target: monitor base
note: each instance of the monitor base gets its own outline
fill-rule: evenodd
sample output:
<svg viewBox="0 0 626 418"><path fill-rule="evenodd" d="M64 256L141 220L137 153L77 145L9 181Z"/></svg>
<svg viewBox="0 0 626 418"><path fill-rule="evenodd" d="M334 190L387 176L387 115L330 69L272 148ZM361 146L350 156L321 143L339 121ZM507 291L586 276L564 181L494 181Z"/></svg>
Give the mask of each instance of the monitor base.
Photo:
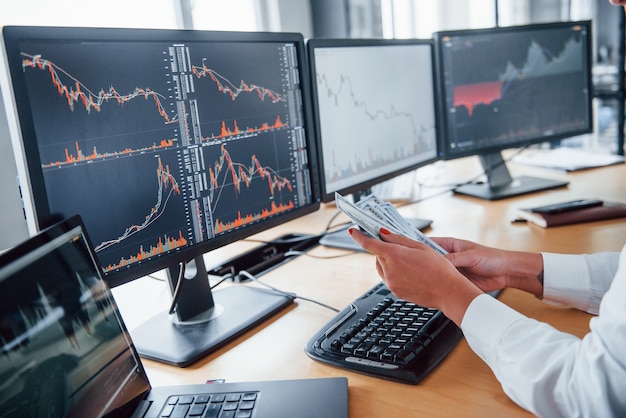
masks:
<svg viewBox="0 0 626 418"><path fill-rule="evenodd" d="M141 357L180 367L186 367L229 342L293 303L294 298L263 289L244 285L235 285L213 293L217 312L222 311L207 321L193 322L180 324L166 312L162 312L130 332L133 342Z"/></svg>
<svg viewBox="0 0 626 418"><path fill-rule="evenodd" d="M462 185L454 189L455 193L471 196L487 200L498 200L545 190L553 189L567 186L569 182L565 181L525 176L521 176L513 179L513 181L509 184L497 187L492 187L487 183L476 184L476 183Z"/></svg>

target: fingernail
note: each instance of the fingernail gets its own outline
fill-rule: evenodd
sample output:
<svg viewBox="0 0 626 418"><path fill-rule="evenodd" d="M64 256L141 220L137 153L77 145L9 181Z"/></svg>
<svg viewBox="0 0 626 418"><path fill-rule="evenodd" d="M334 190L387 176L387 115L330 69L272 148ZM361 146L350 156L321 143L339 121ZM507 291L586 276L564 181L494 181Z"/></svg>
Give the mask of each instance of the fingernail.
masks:
<svg viewBox="0 0 626 418"><path fill-rule="evenodd" d="M383 227L381 227L379 231L381 234L386 235L391 234L391 232L387 229Z"/></svg>
<svg viewBox="0 0 626 418"><path fill-rule="evenodd" d="M348 231L350 235L353 235L354 230L353 228L349 228Z"/></svg>

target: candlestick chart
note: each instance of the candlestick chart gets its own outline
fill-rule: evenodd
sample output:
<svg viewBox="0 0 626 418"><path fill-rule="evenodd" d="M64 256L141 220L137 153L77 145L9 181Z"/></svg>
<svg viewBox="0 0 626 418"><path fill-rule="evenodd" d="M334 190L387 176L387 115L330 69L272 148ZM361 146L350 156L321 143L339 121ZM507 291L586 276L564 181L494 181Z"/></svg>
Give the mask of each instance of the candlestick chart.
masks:
<svg viewBox="0 0 626 418"><path fill-rule="evenodd" d="M303 186L292 172L307 169L298 166L298 121L302 120L301 109L291 101L298 86L293 78L292 60L281 57L293 53L289 46L255 45L216 46L211 44L81 44L69 49L43 43L21 53L23 71L36 128L38 152L51 212L63 214L81 213L90 232L105 271L116 270L213 237L244 225L294 209L300 203L297 197ZM270 55L272 65L259 66L247 57L253 55Z"/></svg>
<svg viewBox="0 0 626 418"><path fill-rule="evenodd" d="M301 203L298 198L301 186L296 175L297 169L288 154L297 151L293 142L289 139L281 140L265 139L271 142L270 146L265 143L230 143L215 147L203 148L197 157L199 164L189 160L189 167L201 164L207 167L207 171L199 171L194 177L194 186L192 199L196 204L198 217L196 230L202 225L202 234L215 236L244 225L262 220L294 208ZM286 149L284 154L278 155L267 151L278 147Z"/></svg>
<svg viewBox="0 0 626 418"><path fill-rule="evenodd" d="M219 91L230 96L233 101L242 93L256 93L260 100L265 100L266 96L272 103L281 102L285 102L285 99L278 93L267 88L253 84L249 84L242 80L238 85L233 84L231 81L214 70L207 67L205 63L207 59L203 58L203 62L202 66L192 66L192 71L195 76L199 78L208 77L213 81L214 81Z"/></svg>
<svg viewBox="0 0 626 418"><path fill-rule="evenodd" d="M164 166L160 158L161 157L157 157L157 167L156 174L158 189L157 187L156 201L152 207L146 211L147 213L140 224L127 227L123 234L119 237L113 240L106 241L96 245L95 248L96 252L101 251L126 239L136 233L140 232L158 219L165 211L169 200L172 195L180 195L180 188L174 176L171 174L169 166Z"/></svg>
<svg viewBox="0 0 626 418"><path fill-rule="evenodd" d="M32 56L28 54L22 54L24 57L22 67L36 68L43 71L47 71L50 75L52 85L55 87L59 95L65 99L70 110L74 111L76 104L82 105L87 113L91 113L93 111L100 112L103 104L113 101L122 106L126 103L141 97L145 99L149 98L153 100L155 105L156 111L164 120L167 124L173 122L166 112L162 103L164 96L148 88L135 87L131 92L124 94L120 94L114 86L110 86L107 90L101 88L96 94L92 91L79 80L74 77L63 69L52 62L43 58L39 55ZM62 79L61 74L65 76L73 82L74 86L67 86Z"/></svg>

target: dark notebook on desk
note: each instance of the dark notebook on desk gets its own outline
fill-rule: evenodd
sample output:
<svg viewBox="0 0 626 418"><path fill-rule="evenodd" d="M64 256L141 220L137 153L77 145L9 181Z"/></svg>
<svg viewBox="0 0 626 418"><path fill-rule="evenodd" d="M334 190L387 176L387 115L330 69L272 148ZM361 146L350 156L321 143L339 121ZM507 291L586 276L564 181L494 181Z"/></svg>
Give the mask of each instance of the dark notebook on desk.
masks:
<svg viewBox="0 0 626 418"><path fill-rule="evenodd" d="M295 417L348 417L347 378L334 378L179 386L152 388L113 299L103 280L80 219L75 217L52 227L0 256L0 343L2 347L0 359L0 417L64 417L130 416L137 417Z"/></svg>
<svg viewBox="0 0 626 418"><path fill-rule="evenodd" d="M619 202L603 202L601 205L592 207L561 212L549 213L543 213L535 211L534 208L522 209L518 209L517 214L518 218L532 223L544 228L576 224L589 222L622 218L626 218L626 204Z"/></svg>

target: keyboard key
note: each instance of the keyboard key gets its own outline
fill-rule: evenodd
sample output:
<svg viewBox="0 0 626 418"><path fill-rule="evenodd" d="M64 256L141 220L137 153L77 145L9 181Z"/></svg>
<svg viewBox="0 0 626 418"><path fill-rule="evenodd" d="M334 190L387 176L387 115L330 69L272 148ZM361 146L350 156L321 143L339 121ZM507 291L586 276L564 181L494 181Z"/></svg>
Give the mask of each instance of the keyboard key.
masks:
<svg viewBox="0 0 626 418"><path fill-rule="evenodd" d="M232 393L234 394L230 394L226 395L226 400L227 402L231 402L235 401L238 402L241 398L241 394L239 393Z"/></svg>
<svg viewBox="0 0 626 418"><path fill-rule="evenodd" d="M238 401L227 401L223 404L222 409L224 411L233 411L237 410L239 403Z"/></svg>
<svg viewBox="0 0 626 418"><path fill-rule="evenodd" d="M257 392L244 392L244 393L206 394L175 396L169 397L159 417L168 418L251 418L255 407L258 394Z"/></svg>
<svg viewBox="0 0 626 418"><path fill-rule="evenodd" d="M257 396L257 393L253 392L249 393L244 393L242 396L242 400L245 401L251 401L256 400Z"/></svg>
<svg viewBox="0 0 626 418"><path fill-rule="evenodd" d="M211 403L215 403L224 402L224 401L226 398L227 397L223 394L216 394L211 397Z"/></svg>
<svg viewBox="0 0 626 418"><path fill-rule="evenodd" d="M174 409L174 405L166 405L161 412L161 417L170 417Z"/></svg>
<svg viewBox="0 0 626 418"><path fill-rule="evenodd" d="M170 418L184 418L189 410L189 405L181 405L179 404L175 406Z"/></svg>
<svg viewBox="0 0 626 418"><path fill-rule="evenodd" d="M194 397L192 396L180 396L178 400L178 404L192 404L194 399Z"/></svg>
<svg viewBox="0 0 626 418"><path fill-rule="evenodd" d="M201 416L204 412L205 408L205 404L195 404L190 407L188 414L189 417Z"/></svg>
<svg viewBox="0 0 626 418"><path fill-rule="evenodd" d="M239 408L241 410L249 410L254 408L255 402L256 401L242 401L241 403L240 401Z"/></svg>
<svg viewBox="0 0 626 418"><path fill-rule="evenodd" d="M207 409L203 418L214 418L218 417L221 409L221 403L210 403L207 405Z"/></svg>

